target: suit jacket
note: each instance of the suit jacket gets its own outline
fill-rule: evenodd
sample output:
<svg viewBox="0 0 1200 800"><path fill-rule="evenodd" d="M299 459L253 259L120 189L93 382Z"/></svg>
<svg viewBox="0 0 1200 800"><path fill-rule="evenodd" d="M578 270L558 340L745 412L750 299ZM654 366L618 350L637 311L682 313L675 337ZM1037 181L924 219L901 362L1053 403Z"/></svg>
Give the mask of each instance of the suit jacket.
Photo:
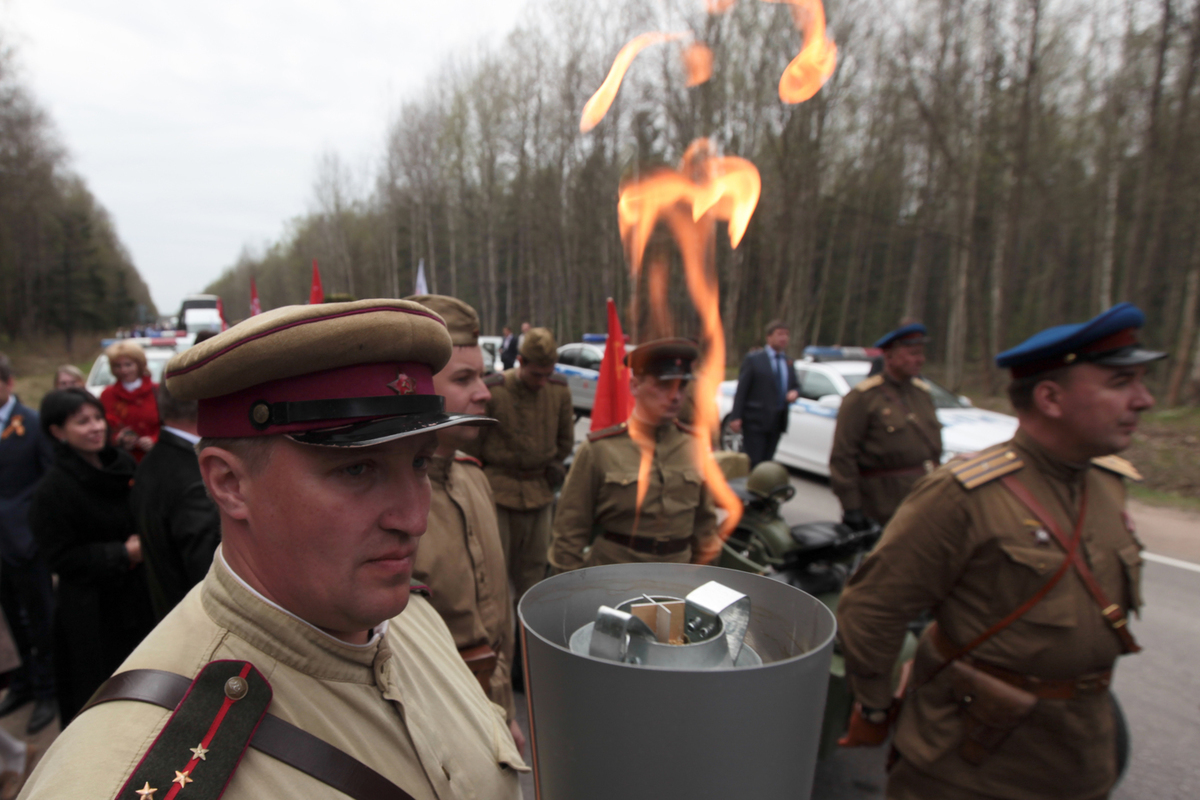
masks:
<svg viewBox="0 0 1200 800"><path fill-rule="evenodd" d="M770 433L787 431L788 422L787 405L780 397L778 375L773 360L774 352L767 347L747 354L741 366L731 418L743 420L743 430L758 431ZM799 390L799 384L791 358L787 362L787 391Z"/></svg>
<svg viewBox="0 0 1200 800"><path fill-rule="evenodd" d="M516 361L518 354L518 336L511 334L502 342L500 357L505 370L512 368Z"/></svg>
<svg viewBox="0 0 1200 800"><path fill-rule="evenodd" d="M4 434L0 442L0 557L9 562L26 563L36 555L37 549L28 521L29 506L36 487L53 463L53 451L47 437L42 433L38 413L17 400L8 419L0 419L0 430Z"/></svg>
<svg viewBox="0 0 1200 800"><path fill-rule="evenodd" d="M197 457L190 443L163 428L157 442L136 469L130 502L142 544L150 592L156 616L160 621L209 570L216 549L220 542L220 520L216 506L207 494L200 473Z"/></svg>

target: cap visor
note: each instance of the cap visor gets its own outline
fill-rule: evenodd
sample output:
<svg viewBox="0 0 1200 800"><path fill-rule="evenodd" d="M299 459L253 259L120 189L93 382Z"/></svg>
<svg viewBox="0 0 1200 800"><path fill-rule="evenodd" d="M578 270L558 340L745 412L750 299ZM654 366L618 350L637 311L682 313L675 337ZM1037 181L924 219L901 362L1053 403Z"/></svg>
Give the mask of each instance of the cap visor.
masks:
<svg viewBox="0 0 1200 800"><path fill-rule="evenodd" d="M689 372L677 373L671 373L666 373L654 376L661 380L691 380L694 378L693 374Z"/></svg>
<svg viewBox="0 0 1200 800"><path fill-rule="evenodd" d="M1090 363L1111 367L1134 366L1159 360L1167 357L1167 353L1163 352L1146 350L1135 346L1105 353L1089 359Z"/></svg>
<svg viewBox="0 0 1200 800"><path fill-rule="evenodd" d="M286 435L292 440L303 444L328 447L365 447L381 444L397 439L459 425L485 426L496 424L497 420L484 416L460 414L448 414L440 413L416 414L390 417L331 428L297 432Z"/></svg>

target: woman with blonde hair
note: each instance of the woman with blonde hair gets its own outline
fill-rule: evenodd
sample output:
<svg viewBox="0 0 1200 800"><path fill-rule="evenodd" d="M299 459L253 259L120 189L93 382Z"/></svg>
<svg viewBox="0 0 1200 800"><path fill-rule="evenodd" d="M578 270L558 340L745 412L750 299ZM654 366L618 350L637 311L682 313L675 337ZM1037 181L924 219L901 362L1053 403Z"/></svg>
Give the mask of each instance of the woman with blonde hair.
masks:
<svg viewBox="0 0 1200 800"><path fill-rule="evenodd" d="M139 462L157 440L160 424L156 399L156 386L151 380L144 351L135 343L127 341L116 341L105 350L111 371L117 380L102 392L100 399L104 406L112 443L128 452Z"/></svg>
<svg viewBox="0 0 1200 800"><path fill-rule="evenodd" d="M70 364L64 364L56 369L54 389L59 390L71 388L85 388L85 376L79 368Z"/></svg>

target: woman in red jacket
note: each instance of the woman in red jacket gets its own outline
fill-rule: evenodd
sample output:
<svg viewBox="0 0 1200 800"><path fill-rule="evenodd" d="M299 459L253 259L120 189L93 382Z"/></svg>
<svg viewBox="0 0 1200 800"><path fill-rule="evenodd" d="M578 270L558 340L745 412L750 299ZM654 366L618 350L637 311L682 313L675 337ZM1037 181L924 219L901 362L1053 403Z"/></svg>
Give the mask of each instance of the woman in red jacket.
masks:
<svg viewBox="0 0 1200 800"><path fill-rule="evenodd" d="M113 444L127 451L139 462L157 440L160 424L156 399L156 387L150 378L145 353L139 345L131 342L118 341L105 350L112 373L118 380L103 390L100 398L105 408L110 436Z"/></svg>

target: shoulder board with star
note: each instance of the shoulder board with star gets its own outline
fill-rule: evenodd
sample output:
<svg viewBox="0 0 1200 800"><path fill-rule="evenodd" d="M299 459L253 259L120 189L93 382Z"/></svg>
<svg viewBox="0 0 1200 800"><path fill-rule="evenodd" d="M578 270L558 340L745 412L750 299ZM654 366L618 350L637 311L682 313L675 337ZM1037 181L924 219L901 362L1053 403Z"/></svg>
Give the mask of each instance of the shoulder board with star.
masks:
<svg viewBox="0 0 1200 800"><path fill-rule="evenodd" d="M196 677L160 733L117 795L115 800L163 800L172 793L196 800L217 800L223 793L271 702L273 689L265 678L249 661L221 660L208 663Z"/></svg>
<svg viewBox="0 0 1200 800"><path fill-rule="evenodd" d="M692 426L677 419L673 420L675 427L684 433L690 435L695 435L695 428Z"/></svg>
<svg viewBox="0 0 1200 800"><path fill-rule="evenodd" d="M559 373L556 372L549 375L548 382L553 384L565 386L569 386L567 379Z"/></svg>
<svg viewBox="0 0 1200 800"><path fill-rule="evenodd" d="M1142 481L1143 477L1139 471L1128 461L1116 455L1108 455L1091 459L1092 464L1100 468L1126 478L1136 481Z"/></svg>
<svg viewBox="0 0 1200 800"><path fill-rule="evenodd" d="M483 381L486 386L491 387L495 387L501 385L505 382L505 372L495 372L486 376Z"/></svg>
<svg viewBox="0 0 1200 800"><path fill-rule="evenodd" d="M481 468L484 466L479 459L462 452L456 452L454 459L456 463L469 464Z"/></svg>
<svg viewBox="0 0 1200 800"><path fill-rule="evenodd" d="M627 431L628 423L623 422L621 423L595 431L589 432L587 436L588 441L595 441L619 435Z"/></svg>
<svg viewBox="0 0 1200 800"><path fill-rule="evenodd" d="M864 392L875 388L882 385L884 383L884 379L882 375L876 375L867 378L857 384L853 389Z"/></svg>
<svg viewBox="0 0 1200 800"><path fill-rule="evenodd" d="M1025 463L1005 444L988 449L979 455L960 461L952 463L946 466L959 482L969 491L989 482L1022 469Z"/></svg>
<svg viewBox="0 0 1200 800"><path fill-rule="evenodd" d="M932 388L929 383L919 378L915 377L912 380L912 384L916 387L928 393L932 393Z"/></svg>

